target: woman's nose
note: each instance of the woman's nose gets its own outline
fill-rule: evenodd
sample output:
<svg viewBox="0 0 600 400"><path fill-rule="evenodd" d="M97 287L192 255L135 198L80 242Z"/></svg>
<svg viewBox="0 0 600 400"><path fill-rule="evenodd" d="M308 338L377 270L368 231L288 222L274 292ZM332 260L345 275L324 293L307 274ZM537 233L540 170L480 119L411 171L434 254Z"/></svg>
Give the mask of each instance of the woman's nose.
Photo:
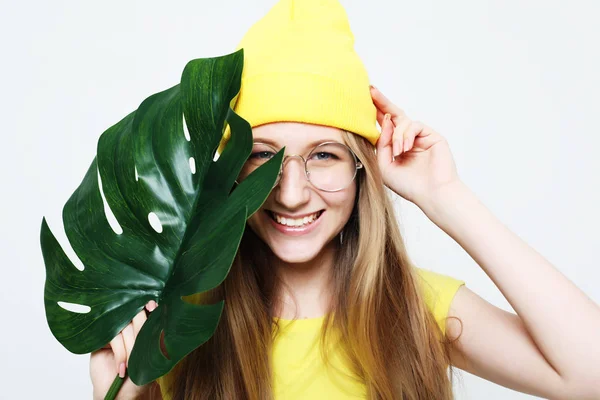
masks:
<svg viewBox="0 0 600 400"><path fill-rule="evenodd" d="M298 155L290 155L285 158L283 162L281 175L276 192L277 201L287 208L291 209L296 208L309 200L309 192L308 187L309 183L306 178L304 166L304 160Z"/></svg>

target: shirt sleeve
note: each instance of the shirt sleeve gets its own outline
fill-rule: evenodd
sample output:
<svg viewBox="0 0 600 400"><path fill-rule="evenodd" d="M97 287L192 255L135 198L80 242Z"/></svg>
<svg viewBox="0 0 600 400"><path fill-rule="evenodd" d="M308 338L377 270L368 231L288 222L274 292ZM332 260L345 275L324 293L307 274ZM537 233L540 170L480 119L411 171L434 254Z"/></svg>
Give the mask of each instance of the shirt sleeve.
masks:
<svg viewBox="0 0 600 400"><path fill-rule="evenodd" d="M464 281L453 277L428 270L420 268L416 268L419 283L427 305L433 314L437 323L441 330L444 336L445 332L446 321L451 303L460 286L465 285Z"/></svg>

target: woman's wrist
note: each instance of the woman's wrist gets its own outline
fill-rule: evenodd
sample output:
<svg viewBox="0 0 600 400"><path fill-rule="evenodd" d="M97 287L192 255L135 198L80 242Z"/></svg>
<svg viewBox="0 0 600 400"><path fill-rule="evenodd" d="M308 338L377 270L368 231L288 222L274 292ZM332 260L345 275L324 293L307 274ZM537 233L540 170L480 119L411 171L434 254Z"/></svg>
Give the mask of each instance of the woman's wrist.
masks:
<svg viewBox="0 0 600 400"><path fill-rule="evenodd" d="M454 180L456 181L449 182L439 187L426 196L420 201L417 204L422 211L428 216L428 218L434 222L441 217L446 209L451 205L456 202L457 199L470 191L470 189L460 180Z"/></svg>

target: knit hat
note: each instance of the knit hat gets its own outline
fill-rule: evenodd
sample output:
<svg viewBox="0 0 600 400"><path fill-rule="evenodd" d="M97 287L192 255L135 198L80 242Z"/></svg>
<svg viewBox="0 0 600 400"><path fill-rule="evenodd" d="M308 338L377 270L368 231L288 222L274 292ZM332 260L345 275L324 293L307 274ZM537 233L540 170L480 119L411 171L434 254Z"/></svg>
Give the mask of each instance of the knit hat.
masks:
<svg viewBox="0 0 600 400"><path fill-rule="evenodd" d="M350 29L346 12L338 0L279 0L266 14L248 30L236 49L244 48L244 62L241 87L234 110L253 127L272 122L295 121L330 126L350 131L366 138L374 145L380 134L376 126L376 109L371 98L367 71L354 49L354 36ZM231 135L228 125L218 150L220 152Z"/></svg>

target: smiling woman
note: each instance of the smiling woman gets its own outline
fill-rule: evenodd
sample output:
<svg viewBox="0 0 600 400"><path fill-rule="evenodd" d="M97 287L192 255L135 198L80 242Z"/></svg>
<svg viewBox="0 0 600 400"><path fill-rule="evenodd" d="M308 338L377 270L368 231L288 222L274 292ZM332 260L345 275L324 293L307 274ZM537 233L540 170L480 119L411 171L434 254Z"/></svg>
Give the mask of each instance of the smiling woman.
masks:
<svg viewBox="0 0 600 400"><path fill-rule="evenodd" d="M185 299L196 304L214 304L224 299L223 314L213 336L155 382L145 398L208 400L322 399L449 400L453 398L452 377L455 366L512 389L554 399L600 399L600 352L594 350L600 326L600 309L544 259L492 216L459 178L447 141L430 127L409 117L369 82L367 71L354 49L354 39L344 10L337 0L281 0L251 28L239 44L244 56L241 88L233 109L252 126L254 149L237 179L242 183L266 160L283 156L282 167L266 201L249 217L228 277L217 287ZM519 315L496 308L468 289L463 280L417 267L408 256L393 207L390 191L417 205L429 219L460 244L492 279ZM129 351L143 321L144 314L123 335L124 347ZM227 126L217 153L227 148L230 132ZM95 388L102 385L98 372L93 377ZM567 315L570 324L559 323Z"/></svg>
<svg viewBox="0 0 600 400"><path fill-rule="evenodd" d="M337 0L281 0L250 29L237 48L245 50L241 89L234 110L252 125L254 148L238 178L239 183L284 147L284 159L278 179L263 206L250 217L230 273L220 287L191 297L190 301L210 304L225 299L223 314L214 336L179 363L171 372L158 380L162 399L304 399L308 398L451 399L450 345L445 336L445 321L452 298L464 281L416 268L408 257L382 173L384 149L378 147L377 110L370 92L368 74L353 48L354 42L344 10ZM219 152L225 148L230 134L227 127Z"/></svg>
<svg viewBox="0 0 600 400"><path fill-rule="evenodd" d="M225 298L224 317L212 338L191 354L170 373L158 380L164 399L244 398L257 399L272 398L298 399L311 398L396 398L399 391L440 399L453 398L450 381L446 373L450 362L448 341L444 339L446 318L451 300L463 281L414 267L407 256L394 214L392 203L384 187L373 145L360 136L337 128L305 123L275 122L254 128L255 139L287 147L291 153L308 154L316 138L346 144L363 166L349 186L336 192L319 191L307 180L302 162L285 164L281 179L263 205L251 218L230 273L223 285L207 294L195 296L189 301L211 303ZM282 219L318 215L317 219L300 227L283 226L271 216Z"/></svg>

